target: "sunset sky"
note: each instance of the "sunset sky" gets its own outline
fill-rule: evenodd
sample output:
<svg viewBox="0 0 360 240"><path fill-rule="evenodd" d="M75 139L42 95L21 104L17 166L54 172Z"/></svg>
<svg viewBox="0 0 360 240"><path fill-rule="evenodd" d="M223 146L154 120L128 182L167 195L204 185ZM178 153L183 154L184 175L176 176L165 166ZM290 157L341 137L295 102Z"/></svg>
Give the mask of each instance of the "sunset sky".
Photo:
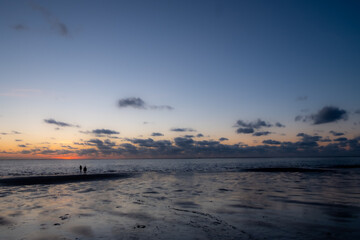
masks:
<svg viewBox="0 0 360 240"><path fill-rule="evenodd" d="M169 0L119 1L20 1L2 0L0 4L0 159L79 158L139 158L312 156L360 156L360 1L251 1L173 1Z"/></svg>

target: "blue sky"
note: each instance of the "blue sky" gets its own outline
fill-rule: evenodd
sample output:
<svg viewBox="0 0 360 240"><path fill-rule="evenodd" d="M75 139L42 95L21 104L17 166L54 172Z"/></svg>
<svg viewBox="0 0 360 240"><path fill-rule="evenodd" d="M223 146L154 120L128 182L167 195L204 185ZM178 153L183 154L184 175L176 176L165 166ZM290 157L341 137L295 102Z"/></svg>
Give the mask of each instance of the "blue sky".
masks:
<svg viewBox="0 0 360 240"><path fill-rule="evenodd" d="M63 1L0 1L0 119L1 125L0 158L70 158L83 157L92 158L153 157L261 156L306 154L311 155L358 154L360 116L359 112L360 67L360 3L355 1ZM172 154L152 146L142 146L133 139L150 139L154 141L169 141ZM90 134L95 129L105 129L119 132L115 138ZM259 119L267 123L250 133L239 133L238 129L254 125ZM119 100L141 99L146 104L140 107L132 104L120 108ZM300 144L307 141L299 133L314 137L311 148L306 149ZM330 131L341 133L348 140L337 141ZM191 139L188 152L180 142L182 138ZM195 132L174 132L171 128L192 128ZM65 127L55 123L46 123L46 118L71 125ZM288 141L296 145L291 153L286 152ZM281 143L269 146L265 140L273 140ZM94 149L90 155L82 154L83 149ZM160 132L165 136L151 137L152 132ZM252 136L256 132L268 132L261 136ZM138 152L129 152L130 143ZM322 118L319 124L315 124L317 116ZM286 127L275 127L277 121ZM237 124L238 120L244 121L245 125ZM210 145L200 141L214 141ZM205 137L195 138L200 133ZM219 142L222 137L229 140ZM328 138L332 141L321 141Z"/></svg>

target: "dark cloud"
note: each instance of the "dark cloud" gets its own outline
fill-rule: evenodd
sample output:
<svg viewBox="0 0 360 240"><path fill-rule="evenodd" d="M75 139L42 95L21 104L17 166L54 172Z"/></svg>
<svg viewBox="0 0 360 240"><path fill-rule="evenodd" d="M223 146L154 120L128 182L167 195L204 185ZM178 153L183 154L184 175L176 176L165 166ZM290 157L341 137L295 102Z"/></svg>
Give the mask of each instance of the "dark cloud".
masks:
<svg viewBox="0 0 360 240"><path fill-rule="evenodd" d="M341 120L347 120L347 111L339 108L337 107L329 106L325 106L327 107L324 107L315 114L309 115L299 115L295 117L295 121L301 121L306 122L310 121L315 125L328 123L335 122Z"/></svg>
<svg viewBox="0 0 360 240"><path fill-rule="evenodd" d="M235 127L241 127L248 128L259 129L263 127L270 127L273 125L271 124L266 122L260 119L255 120L257 121L249 122L245 122L242 120L238 120L236 123Z"/></svg>
<svg viewBox="0 0 360 240"><path fill-rule="evenodd" d="M355 114L360 114L360 109L359 109L355 111Z"/></svg>
<svg viewBox="0 0 360 240"><path fill-rule="evenodd" d="M249 134L253 133L253 136L261 136L270 134L272 132L266 131L262 131L254 132L262 128L269 128L274 126L277 127L284 127L286 126L278 122L275 123L275 125L272 124L260 119L257 119L257 120L250 122L246 122L242 120L238 120L235 125L235 127L239 127L238 128L236 132L239 134Z"/></svg>
<svg viewBox="0 0 360 240"><path fill-rule="evenodd" d="M226 141L230 139L223 137L222 137L220 138L219 139L220 143L222 141Z"/></svg>
<svg viewBox="0 0 360 240"><path fill-rule="evenodd" d="M80 127L77 125L75 125L59 121L57 121L53 119L44 119L44 123L45 122L49 124L53 124L60 127Z"/></svg>
<svg viewBox="0 0 360 240"><path fill-rule="evenodd" d="M20 145L17 146L24 148L28 146L22 144Z"/></svg>
<svg viewBox="0 0 360 240"><path fill-rule="evenodd" d="M20 139L15 139L15 141L19 142L20 141L24 141Z"/></svg>
<svg viewBox="0 0 360 240"><path fill-rule="evenodd" d="M145 101L140 98L136 97L132 97L128 98L124 98L119 100L118 105L121 108L125 108L130 107L138 109L143 109L162 110L173 110L173 107L166 105L149 105L145 103Z"/></svg>
<svg viewBox="0 0 360 240"><path fill-rule="evenodd" d="M195 136L199 138L204 137L204 135L200 133Z"/></svg>
<svg viewBox="0 0 360 240"><path fill-rule="evenodd" d="M154 137L159 136L164 136L164 134L158 132L154 132L150 135Z"/></svg>
<svg viewBox="0 0 360 240"><path fill-rule="evenodd" d="M277 127L282 128L287 127L279 122L276 122L275 125Z"/></svg>
<svg viewBox="0 0 360 240"><path fill-rule="evenodd" d="M47 9L44 7L34 3L31 3L31 7L35 10L40 12L53 29L57 31L60 35L64 36L68 36L69 34L68 27L56 17Z"/></svg>
<svg viewBox="0 0 360 240"><path fill-rule="evenodd" d="M282 143L279 141L268 139L269 140L264 140L263 143L265 144L274 145L278 145Z"/></svg>
<svg viewBox="0 0 360 240"><path fill-rule="evenodd" d="M321 138L322 140L322 137L317 135L313 136L303 133L298 133L297 136L302 138L302 141L305 142L311 142L315 141L315 142L320 140Z"/></svg>
<svg viewBox="0 0 360 240"><path fill-rule="evenodd" d="M171 128L170 131L179 132L194 132L197 131L191 128Z"/></svg>
<svg viewBox="0 0 360 240"><path fill-rule="evenodd" d="M194 138L194 135L185 135L182 137L190 138Z"/></svg>
<svg viewBox="0 0 360 240"><path fill-rule="evenodd" d="M334 139L334 141L336 141L343 142L349 140L345 137L342 137Z"/></svg>
<svg viewBox="0 0 360 240"><path fill-rule="evenodd" d="M91 131L93 132L91 133L96 134L103 134L107 135L116 134L121 134L118 132L113 130L105 129L96 129Z"/></svg>
<svg viewBox="0 0 360 240"><path fill-rule="evenodd" d="M122 108L130 107L140 109L146 109L146 105L144 101L140 98L130 97L132 98L128 98L120 99L118 103L119 107Z"/></svg>
<svg viewBox="0 0 360 240"><path fill-rule="evenodd" d="M13 134L21 134L21 132L16 131L12 131Z"/></svg>
<svg viewBox="0 0 360 240"><path fill-rule="evenodd" d="M29 29L28 28L26 25L22 24L15 24L17 25L13 25L12 27L14 30L21 31Z"/></svg>
<svg viewBox="0 0 360 240"><path fill-rule="evenodd" d="M335 122L339 120L346 120L347 118L347 111L339 108L330 106L325 106L327 107L322 108L319 112L313 115L312 114L313 123L316 124L322 124L326 123Z"/></svg>
<svg viewBox="0 0 360 240"><path fill-rule="evenodd" d="M249 134L254 133L254 129L252 128L238 128L237 131L238 134Z"/></svg>
<svg viewBox="0 0 360 240"><path fill-rule="evenodd" d="M255 136L265 136L271 134L271 132L267 131L259 131L261 132L256 132L251 135Z"/></svg>
<svg viewBox="0 0 360 240"><path fill-rule="evenodd" d="M345 134L341 132L339 132L331 131L328 133L330 133L334 136L341 136Z"/></svg>

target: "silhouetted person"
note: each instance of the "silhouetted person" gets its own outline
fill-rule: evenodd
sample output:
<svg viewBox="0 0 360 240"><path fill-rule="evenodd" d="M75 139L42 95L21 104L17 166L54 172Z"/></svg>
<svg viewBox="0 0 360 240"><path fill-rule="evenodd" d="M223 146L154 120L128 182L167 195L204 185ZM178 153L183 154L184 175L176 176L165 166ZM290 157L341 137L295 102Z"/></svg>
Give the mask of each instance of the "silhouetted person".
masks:
<svg viewBox="0 0 360 240"><path fill-rule="evenodd" d="M82 165L80 165L79 170L80 168L80 172L82 172Z"/></svg>
<svg viewBox="0 0 360 240"><path fill-rule="evenodd" d="M85 165L83 170L85 174L87 171L87 167Z"/></svg>

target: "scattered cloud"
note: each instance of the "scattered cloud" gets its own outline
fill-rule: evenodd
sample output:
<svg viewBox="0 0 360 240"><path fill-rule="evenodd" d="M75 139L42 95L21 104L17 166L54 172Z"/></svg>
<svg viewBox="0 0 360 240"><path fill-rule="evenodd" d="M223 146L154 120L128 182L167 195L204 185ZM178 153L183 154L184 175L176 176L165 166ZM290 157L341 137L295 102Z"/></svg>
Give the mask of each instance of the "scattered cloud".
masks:
<svg viewBox="0 0 360 240"><path fill-rule="evenodd" d="M337 107L329 106L325 106L320 110L316 113L311 115L299 115L295 117L295 121L301 121L306 122L310 121L315 125L323 124L327 123L336 122L340 120L347 120L347 116L348 114L346 110L341 109Z"/></svg>
<svg viewBox="0 0 360 240"><path fill-rule="evenodd" d="M132 98L128 98L120 99L118 103L119 107L122 108L130 107L140 109L146 109L146 104L141 98L137 98L133 97Z"/></svg>
<svg viewBox="0 0 360 240"><path fill-rule="evenodd" d="M239 134L253 134L253 136L261 136L270 134L272 132L266 131L262 131L254 132L261 129L262 128L269 128L274 126L277 127L282 128L286 126L282 124L279 122L274 123L276 124L272 124L260 119L257 119L257 120L250 122L246 122L242 120L238 120L235 125L236 126L233 126L238 128L236 132Z"/></svg>
<svg viewBox="0 0 360 240"><path fill-rule="evenodd" d="M304 101L308 100L308 96L298 96L296 99L296 101Z"/></svg>
<svg viewBox="0 0 360 240"><path fill-rule="evenodd" d="M222 137L220 138L219 139L220 142L230 140L228 138Z"/></svg>
<svg viewBox="0 0 360 240"><path fill-rule="evenodd" d="M238 134L249 134L254 133L254 129L252 128L238 128L237 131Z"/></svg>
<svg viewBox="0 0 360 240"><path fill-rule="evenodd" d="M270 127L273 125L271 124L266 122L260 119L255 120L257 121L249 122L244 122L243 120L239 120L237 121L235 126L238 127L243 127L248 128L259 129L263 127Z"/></svg>
<svg viewBox="0 0 360 240"><path fill-rule="evenodd" d="M116 134L121 134L118 132L113 130L105 129L96 129L91 131L93 132L91 133L96 134L103 134L107 135Z"/></svg>
<svg viewBox="0 0 360 240"><path fill-rule="evenodd" d="M271 134L271 132L267 131L258 131L260 132L256 132L251 135L255 136L265 136Z"/></svg>
<svg viewBox="0 0 360 240"><path fill-rule="evenodd" d="M77 128L81 127L79 125L75 125L59 121L53 120L55 119L49 118L51 119L44 119L44 122L50 124L51 124L61 127L79 127Z"/></svg>
<svg viewBox="0 0 360 240"><path fill-rule="evenodd" d="M347 114L346 110L341 109L336 107L329 106L325 106L327 107L322 108L319 112L313 115L312 117L314 121L314 124L321 124L326 123L335 122L339 120L347 120Z"/></svg>
<svg viewBox="0 0 360 240"><path fill-rule="evenodd" d="M345 137L342 137L334 139L334 141L338 141L343 142L349 140Z"/></svg>
<svg viewBox="0 0 360 240"><path fill-rule="evenodd" d="M197 131L191 128L171 128L170 131L179 132L194 132Z"/></svg>
<svg viewBox="0 0 360 240"><path fill-rule="evenodd" d="M268 139L269 140L264 140L263 143L265 144L274 145L278 145L282 143L279 141Z"/></svg>
<svg viewBox="0 0 360 240"><path fill-rule="evenodd" d="M22 24L17 24L10 27L13 29L19 31L27 30L28 28L26 25Z"/></svg>
<svg viewBox="0 0 360 240"><path fill-rule="evenodd" d="M154 137L159 136L164 136L164 134L158 132L154 132L150 135Z"/></svg>
<svg viewBox="0 0 360 240"><path fill-rule="evenodd" d="M328 133L330 133L334 136L341 136L345 134L341 132L339 132L331 131Z"/></svg>
<svg viewBox="0 0 360 240"><path fill-rule="evenodd" d="M199 138L204 137L204 135L200 133L195 136Z"/></svg>
<svg viewBox="0 0 360 240"><path fill-rule="evenodd" d="M136 97L131 97L129 98L124 98L119 100L118 105L121 108L128 108L143 109L162 110L173 110L173 107L166 105L148 105L145 101L140 98Z"/></svg>
<svg viewBox="0 0 360 240"><path fill-rule="evenodd" d="M40 12L45 19L51 26L52 28L62 36L69 36L69 31L67 25L65 24L52 14L49 10L44 7L32 2L31 5L32 9L36 11Z"/></svg>
<svg viewBox="0 0 360 240"><path fill-rule="evenodd" d="M28 146L22 144L20 145L17 146L23 148L24 148Z"/></svg>

